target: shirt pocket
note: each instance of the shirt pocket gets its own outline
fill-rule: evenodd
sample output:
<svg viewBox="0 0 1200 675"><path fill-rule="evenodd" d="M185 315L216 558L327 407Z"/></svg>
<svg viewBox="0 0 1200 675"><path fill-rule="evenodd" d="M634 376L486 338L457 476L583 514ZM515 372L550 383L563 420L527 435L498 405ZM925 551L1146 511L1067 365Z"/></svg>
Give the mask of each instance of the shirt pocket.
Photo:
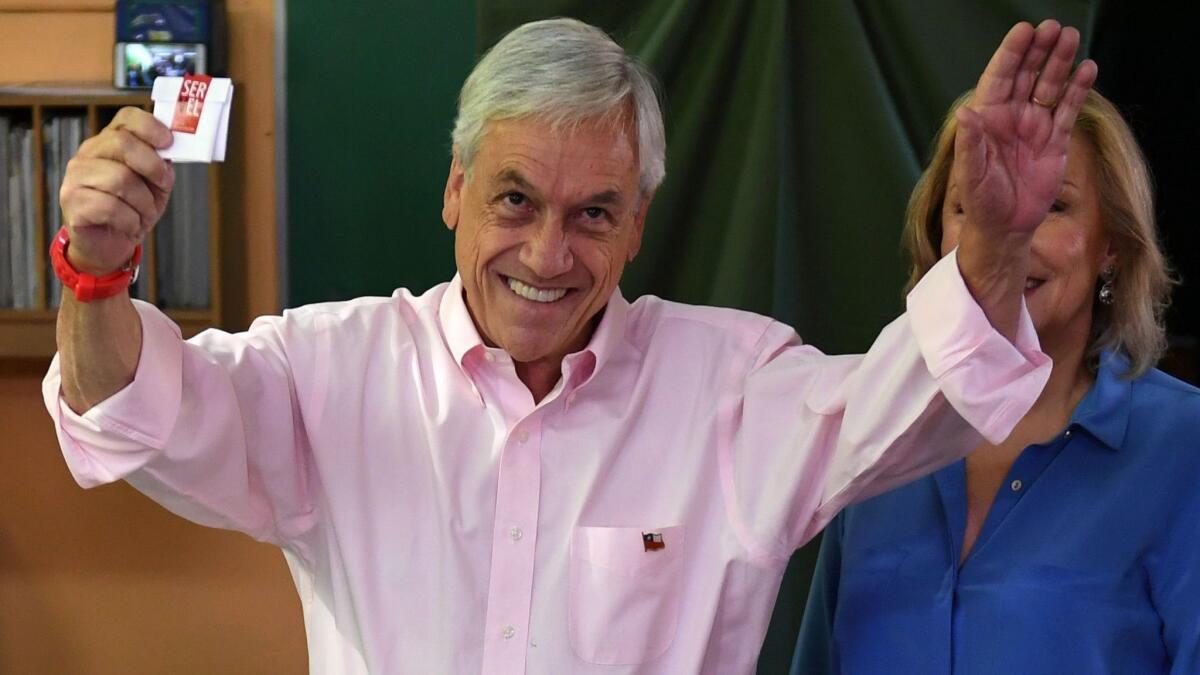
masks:
<svg viewBox="0 0 1200 675"><path fill-rule="evenodd" d="M604 665L636 665L663 655L673 641L678 621L685 543L683 526L650 529L619 527L580 527L574 529L570 548L568 613L569 637L572 648L578 657L590 663ZM645 535L662 535L648 542Z"/></svg>

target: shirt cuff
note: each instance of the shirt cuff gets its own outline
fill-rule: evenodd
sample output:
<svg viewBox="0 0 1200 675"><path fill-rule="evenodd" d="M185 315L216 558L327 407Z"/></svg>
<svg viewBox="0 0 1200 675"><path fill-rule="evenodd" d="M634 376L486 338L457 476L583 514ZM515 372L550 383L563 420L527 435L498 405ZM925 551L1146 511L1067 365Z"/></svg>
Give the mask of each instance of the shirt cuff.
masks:
<svg viewBox="0 0 1200 675"><path fill-rule="evenodd" d="M134 305L140 316L142 329L142 345L134 380L125 387L80 415L71 410L61 396L61 370L59 356L55 356L43 381L43 400L54 422L65 459L79 483L88 487L118 480L148 461L146 450L161 450L169 437L179 412L182 392L182 356L183 344L179 328L156 307L134 299Z"/></svg>
<svg viewBox="0 0 1200 675"><path fill-rule="evenodd" d="M940 389L957 412L989 442L997 444L1004 440L1037 400L1050 375L1051 359L1041 351L1037 336L1023 299L1016 338L1012 342L996 331L968 290L959 270L956 249L932 267L907 297L907 307L911 326L929 372L939 383Z"/></svg>

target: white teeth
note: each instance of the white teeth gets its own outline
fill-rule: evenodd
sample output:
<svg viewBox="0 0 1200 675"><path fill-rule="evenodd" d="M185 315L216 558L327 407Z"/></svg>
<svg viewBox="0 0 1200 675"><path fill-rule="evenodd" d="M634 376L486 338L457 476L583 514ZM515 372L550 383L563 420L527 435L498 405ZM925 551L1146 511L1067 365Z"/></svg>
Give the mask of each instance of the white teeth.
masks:
<svg viewBox="0 0 1200 675"><path fill-rule="evenodd" d="M1025 290L1028 290L1040 286L1043 280L1037 279L1027 279L1025 283Z"/></svg>
<svg viewBox="0 0 1200 675"><path fill-rule="evenodd" d="M513 292L526 299L536 302L547 303L556 301L560 299L567 293L567 289L539 289L512 278L507 278L508 285Z"/></svg>

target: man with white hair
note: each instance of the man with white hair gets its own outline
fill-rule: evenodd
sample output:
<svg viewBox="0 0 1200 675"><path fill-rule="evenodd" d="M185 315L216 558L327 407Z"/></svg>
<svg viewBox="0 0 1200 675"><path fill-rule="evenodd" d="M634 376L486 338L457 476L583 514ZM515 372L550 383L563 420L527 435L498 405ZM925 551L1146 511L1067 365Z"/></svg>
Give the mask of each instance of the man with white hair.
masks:
<svg viewBox="0 0 1200 675"><path fill-rule="evenodd" d="M749 313L641 298L629 304L616 289L623 267L637 255L646 213L664 173L665 135L650 76L604 33L575 20L528 23L509 34L484 56L463 86L442 215L455 237L456 277L426 292L315 305L257 320L247 333L206 332L186 342L165 315L125 293L65 293L58 324L59 352L45 380L44 393L68 466L84 487L124 479L171 510L201 524L239 530L283 548L302 602L313 673L751 673L787 559L843 506L947 464L983 437L999 442L1035 401L1049 371L1021 302L1031 234L1060 190L1071 123L1097 71L1089 61L1070 73L1079 34L1052 22L1014 27L998 50L961 119L959 184L969 222L959 250L930 272L865 356L829 357L802 343L789 327ZM81 278L121 274L164 209L174 172L153 150L171 143L170 132L142 111L128 109L78 151L62 192L65 258Z"/></svg>

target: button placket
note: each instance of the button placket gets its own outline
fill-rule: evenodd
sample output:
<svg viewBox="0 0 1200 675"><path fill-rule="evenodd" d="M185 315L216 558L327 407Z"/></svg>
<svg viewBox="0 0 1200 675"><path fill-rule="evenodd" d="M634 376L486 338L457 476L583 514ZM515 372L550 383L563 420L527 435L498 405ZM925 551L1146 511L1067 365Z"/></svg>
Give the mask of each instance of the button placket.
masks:
<svg viewBox="0 0 1200 675"><path fill-rule="evenodd" d="M524 640L513 639L528 629L530 621L540 487L540 425L535 415L519 421L508 435L500 459L486 621L487 625L497 627L484 644L483 673L487 675L525 671L527 647Z"/></svg>

